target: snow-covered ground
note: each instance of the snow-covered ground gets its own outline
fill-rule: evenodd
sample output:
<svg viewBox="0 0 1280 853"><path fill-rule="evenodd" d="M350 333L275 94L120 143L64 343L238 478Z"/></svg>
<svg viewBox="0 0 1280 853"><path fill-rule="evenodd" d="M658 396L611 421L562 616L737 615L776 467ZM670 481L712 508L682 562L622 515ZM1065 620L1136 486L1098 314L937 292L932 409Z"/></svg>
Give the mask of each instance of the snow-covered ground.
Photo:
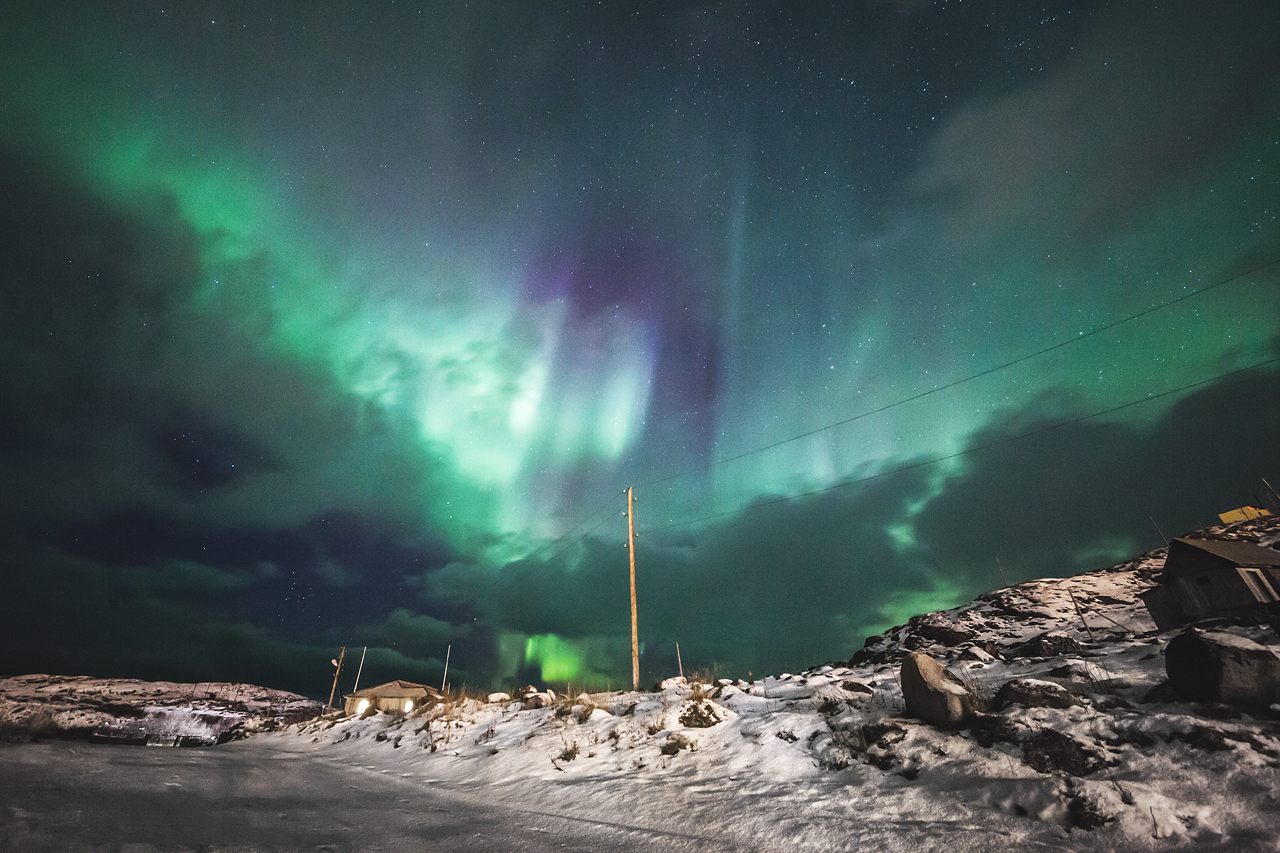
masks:
<svg viewBox="0 0 1280 853"><path fill-rule="evenodd" d="M1172 634L1157 634L1136 594L1149 587L1164 563L1162 550L1110 568L1066 579L1035 581L992 593L954 610L922 616L873 640L849 662L756 680L693 685L672 679L659 691L554 698L548 707L526 709L521 702L452 701L403 716L323 717L200 752L252 772L287 759L308 780L326 768L315 796L342 804L332 786L346 785L354 808L374 809L364 791L394 783L395 821L422 810L412 846L400 848L384 833L376 843L336 829L327 849L473 849L508 846L525 826L536 850L556 836L570 849L985 851L1280 850L1280 707L1248 714L1229 707L1183 703L1167 687L1162 653ZM911 648L931 654L980 696L994 700L1001 685L1030 678L1030 688L1065 697L1061 707L996 706L976 725L946 732L904 716L899 660ZM149 843L160 849L317 849L310 834L304 844L281 823L248 840L207 827L189 838L167 834L163 843L117 831L101 844ZM44 831L32 802L1 831L0 844L58 839L56 830ZM54 748L38 744L0 748L0 794L12 786L28 750ZM474 845L452 832L435 836L428 816L476 814ZM1269 542L1280 530L1275 519L1214 534ZM1280 641L1269 628L1235 626L1226 629L1280 650ZM341 817L355 828L364 819L355 811ZM192 758L183 772L199 774L201 763Z"/></svg>

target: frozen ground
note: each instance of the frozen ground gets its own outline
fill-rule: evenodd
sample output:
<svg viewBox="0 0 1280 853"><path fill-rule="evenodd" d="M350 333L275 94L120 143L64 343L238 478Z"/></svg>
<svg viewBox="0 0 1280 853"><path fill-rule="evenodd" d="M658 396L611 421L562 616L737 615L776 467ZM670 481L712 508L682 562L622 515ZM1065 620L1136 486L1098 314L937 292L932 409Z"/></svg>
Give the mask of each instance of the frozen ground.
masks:
<svg viewBox="0 0 1280 853"><path fill-rule="evenodd" d="M356 766L312 750L288 750L269 743L243 741L214 748L182 749L141 749L63 742L0 746L0 795L5 811L0 824L0 850L38 853L70 851L220 851L224 853L255 851L472 851L476 850L569 851L633 850L640 851L716 849L665 831L638 832L600 822L571 820L509 808L432 789L411 778Z"/></svg>
<svg viewBox="0 0 1280 853"><path fill-rule="evenodd" d="M1069 579L1037 581L993 593L955 610L919 617L871 642L849 662L754 681L691 685L675 681L659 692L556 697L548 707L527 709L517 702L456 701L406 716L326 717L209 749L126 749L57 742L0 746L0 849L45 850L580 850L1173 851L1280 851L1280 708L1241 711L1181 702L1166 687L1162 649L1172 634L1157 635L1135 595L1160 571L1162 551ZM1074 696L1065 708L1010 705L969 728L944 732L905 717L897 667L907 648L930 652L978 693L992 698L1000 686L1020 677ZM1275 520L1214 533L1270 542ZM1228 629L1280 649L1271 629L1236 627Z"/></svg>

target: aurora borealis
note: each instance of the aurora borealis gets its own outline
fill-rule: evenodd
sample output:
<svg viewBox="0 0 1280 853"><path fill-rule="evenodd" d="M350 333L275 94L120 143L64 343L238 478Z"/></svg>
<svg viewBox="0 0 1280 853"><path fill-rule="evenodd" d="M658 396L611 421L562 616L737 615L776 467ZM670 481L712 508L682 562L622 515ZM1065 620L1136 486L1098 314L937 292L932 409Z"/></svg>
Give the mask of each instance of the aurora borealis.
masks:
<svg viewBox="0 0 1280 853"><path fill-rule="evenodd" d="M447 652L452 683L499 685L540 679L622 685L630 676L624 488L636 487L642 681L672 674L678 642L684 665L746 677L849 657L866 635L1001 585L996 558L1011 580L1072 574L1137 554L1243 504L1265 504L1280 472L1280 10L1273 2L856 2L800 5L415 3L221 3L7 4L0 16L0 175L4 189L0 423L6 671L261 683L324 697L339 647L369 648L362 680L440 680Z"/></svg>

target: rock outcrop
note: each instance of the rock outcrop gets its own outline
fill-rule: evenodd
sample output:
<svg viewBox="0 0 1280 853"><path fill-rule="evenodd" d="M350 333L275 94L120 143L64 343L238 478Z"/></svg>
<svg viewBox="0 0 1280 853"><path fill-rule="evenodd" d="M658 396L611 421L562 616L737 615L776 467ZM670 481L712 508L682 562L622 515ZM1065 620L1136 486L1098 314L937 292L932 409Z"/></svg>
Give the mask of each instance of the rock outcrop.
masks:
<svg viewBox="0 0 1280 853"><path fill-rule="evenodd" d="M1021 705L1028 708L1034 707L1065 708L1083 704L1081 700L1059 684L1041 679L1024 678L1013 680L1002 685L994 697L993 704L996 710L1001 710L1011 705Z"/></svg>
<svg viewBox="0 0 1280 853"><path fill-rule="evenodd" d="M1249 639L1232 634L1202 631L1191 628L1172 639L1165 650L1165 666L1170 682L1177 693L1186 700L1200 702L1217 702L1248 707L1263 707L1280 702L1280 658L1273 651Z"/></svg>

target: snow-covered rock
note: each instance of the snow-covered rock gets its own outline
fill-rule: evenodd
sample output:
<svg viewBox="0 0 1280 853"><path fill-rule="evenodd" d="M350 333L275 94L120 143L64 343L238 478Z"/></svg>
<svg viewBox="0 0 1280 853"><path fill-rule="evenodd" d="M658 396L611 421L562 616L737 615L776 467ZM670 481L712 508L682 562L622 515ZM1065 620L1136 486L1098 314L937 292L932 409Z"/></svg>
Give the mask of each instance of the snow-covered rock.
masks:
<svg viewBox="0 0 1280 853"><path fill-rule="evenodd" d="M960 680L932 658L919 652L910 652L903 662L901 669L901 683L907 714L943 728L956 726L972 715L976 708L977 700Z"/></svg>
<svg viewBox="0 0 1280 853"><path fill-rule="evenodd" d="M1066 708L1083 703L1060 684L1042 679L1021 678L1005 683L996 694L993 703L997 711L1016 704L1028 707Z"/></svg>

